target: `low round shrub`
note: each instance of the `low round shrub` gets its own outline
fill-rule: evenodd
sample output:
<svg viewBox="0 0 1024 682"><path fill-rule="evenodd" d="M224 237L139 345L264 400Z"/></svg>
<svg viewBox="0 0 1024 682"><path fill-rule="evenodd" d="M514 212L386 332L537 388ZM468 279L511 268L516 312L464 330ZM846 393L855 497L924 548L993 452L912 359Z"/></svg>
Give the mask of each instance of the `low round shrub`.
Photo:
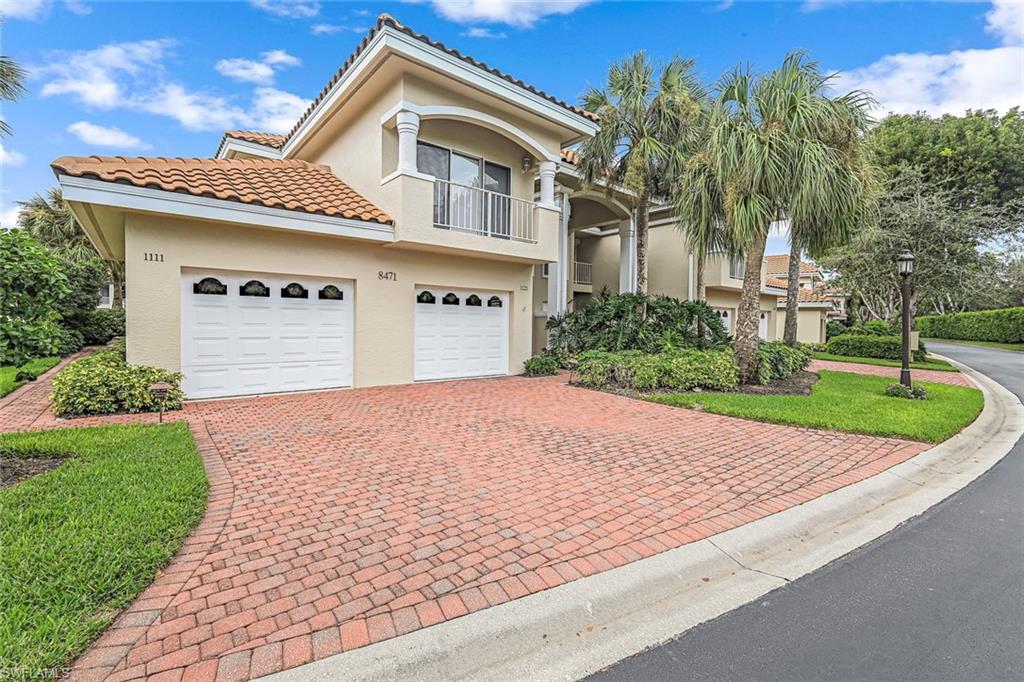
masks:
<svg viewBox="0 0 1024 682"><path fill-rule="evenodd" d="M922 336L945 339L982 341L1006 343L1024 343L1024 307L1016 307L984 311L957 313L933 316L921 316L915 319L915 328L920 331Z"/></svg>
<svg viewBox="0 0 1024 682"><path fill-rule="evenodd" d="M633 390L653 390L657 389L686 390L697 388L728 390L738 387L738 367L732 349L701 351L689 349L680 349L661 353L649 354L638 351L624 351L616 353L601 351L589 351L579 355L578 374L578 383L595 388L617 388Z"/></svg>
<svg viewBox="0 0 1024 682"><path fill-rule="evenodd" d="M828 341L825 351L831 354L855 357L864 357L900 360L902 356L902 341L900 336L860 335L850 333L842 335ZM919 344L918 350L912 352L912 360L917 361L924 361L927 354L923 344Z"/></svg>
<svg viewBox="0 0 1024 682"><path fill-rule="evenodd" d="M153 398L149 390L151 384L162 381L172 385L163 406L165 410L179 410L185 397L180 389L181 374L153 367L138 365L131 366L126 363L123 340L118 340L105 349L70 364L54 378L52 398L54 413L61 417L157 411L161 406Z"/></svg>
<svg viewBox="0 0 1024 682"><path fill-rule="evenodd" d="M808 345L800 344L794 347L790 347L782 341L774 341L766 342L762 341L758 345L758 366L757 375L758 383L764 385L770 383L775 380L785 378L807 367L812 359L812 350Z"/></svg>
<svg viewBox="0 0 1024 682"><path fill-rule="evenodd" d="M123 309L112 308L108 309L97 308L90 311L83 321L81 329L85 345L105 345L115 338L125 336L125 313Z"/></svg>
<svg viewBox="0 0 1024 682"><path fill-rule="evenodd" d="M57 338L58 345L57 346L56 354L62 357L66 357L75 353L82 349L85 344L83 336L78 330L61 325L58 329Z"/></svg>
<svg viewBox="0 0 1024 682"><path fill-rule="evenodd" d="M885 391L885 395L892 397L896 397L908 399L923 400L927 399L927 391L922 387L915 385L908 387L901 384L891 384L886 386Z"/></svg>
<svg viewBox="0 0 1024 682"><path fill-rule="evenodd" d="M527 359L524 364L526 376L547 376L556 375L559 370L558 362L554 356L545 354L540 354Z"/></svg>

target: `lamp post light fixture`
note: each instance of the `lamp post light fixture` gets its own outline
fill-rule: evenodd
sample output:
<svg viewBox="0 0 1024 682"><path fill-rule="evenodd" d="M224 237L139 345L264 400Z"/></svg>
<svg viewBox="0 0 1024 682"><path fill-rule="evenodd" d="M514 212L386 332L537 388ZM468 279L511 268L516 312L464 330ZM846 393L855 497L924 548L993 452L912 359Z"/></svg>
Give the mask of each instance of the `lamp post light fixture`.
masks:
<svg viewBox="0 0 1024 682"><path fill-rule="evenodd" d="M902 364L900 376L900 383L907 387L911 387L910 361L910 339L911 333L910 276L912 275L915 258L908 250L904 249L896 259L898 272L901 278L902 318Z"/></svg>
<svg viewBox="0 0 1024 682"><path fill-rule="evenodd" d="M159 406L159 423L162 423L163 417L164 402L170 390L173 388L172 385L166 382L157 382L149 385L149 390L154 399L156 400Z"/></svg>

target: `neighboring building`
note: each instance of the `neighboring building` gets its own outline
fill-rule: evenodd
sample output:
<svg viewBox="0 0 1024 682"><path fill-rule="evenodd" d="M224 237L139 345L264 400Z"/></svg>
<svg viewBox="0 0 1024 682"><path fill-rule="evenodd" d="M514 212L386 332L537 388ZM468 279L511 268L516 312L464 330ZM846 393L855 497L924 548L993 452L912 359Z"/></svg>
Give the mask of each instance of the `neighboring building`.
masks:
<svg viewBox="0 0 1024 682"><path fill-rule="evenodd" d="M846 319L846 294L828 285L817 265L801 260L799 270L798 313L798 341L822 343L826 340L826 325L830 319ZM787 286L789 271L789 255L766 255L766 269L770 278L774 279L785 290ZM779 299L778 337L783 337L786 300L785 295Z"/></svg>
<svg viewBox="0 0 1024 682"><path fill-rule="evenodd" d="M113 293L113 284L108 284L99 288L99 302L96 308L108 309L112 307Z"/></svg>
<svg viewBox="0 0 1024 682"><path fill-rule="evenodd" d="M183 371L186 395L198 398L520 373L523 361L544 344L544 318L577 305L601 289L632 291L636 282L635 229L622 195L583 189L570 147L598 130L595 116L444 46L383 15L287 135L232 130L224 135L214 159L63 157L52 164L65 197L103 258L124 260L131 297L126 300L128 362ZM652 212L650 291L692 298L694 286L689 256L666 209ZM741 282L732 263L714 256L708 264L708 300L732 328ZM765 283L762 299L762 337L776 337L777 298L785 292Z"/></svg>

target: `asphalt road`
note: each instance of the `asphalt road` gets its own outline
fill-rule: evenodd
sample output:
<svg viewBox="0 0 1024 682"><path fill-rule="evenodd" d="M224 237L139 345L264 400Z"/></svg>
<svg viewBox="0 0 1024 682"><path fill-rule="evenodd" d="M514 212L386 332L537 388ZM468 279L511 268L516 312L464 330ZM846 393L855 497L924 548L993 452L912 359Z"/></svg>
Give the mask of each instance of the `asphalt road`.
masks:
<svg viewBox="0 0 1024 682"><path fill-rule="evenodd" d="M919 517L910 520L870 544L747 605L690 630L663 645L640 653L590 678L602 682L648 680L971 680L1024 680L1024 438L1003 460L973 483ZM1024 354L978 347L929 343L929 349L958 360L995 379L1024 400Z"/></svg>

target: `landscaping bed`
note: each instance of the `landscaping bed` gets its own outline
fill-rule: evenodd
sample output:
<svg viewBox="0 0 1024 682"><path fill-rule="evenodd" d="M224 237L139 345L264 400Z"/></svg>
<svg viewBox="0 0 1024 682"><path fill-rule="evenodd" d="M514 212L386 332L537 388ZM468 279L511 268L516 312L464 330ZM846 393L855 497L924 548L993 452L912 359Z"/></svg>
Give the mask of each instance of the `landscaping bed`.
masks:
<svg viewBox="0 0 1024 682"><path fill-rule="evenodd" d="M0 670L9 671L13 679L37 677L36 671L57 670L71 662L156 576L159 569L171 558L203 514L208 488L203 465L186 424L113 426L0 435L0 459L12 469L39 473L0 491Z"/></svg>
<svg viewBox="0 0 1024 682"><path fill-rule="evenodd" d="M12 392L29 381L33 380L59 363L61 358L55 356L32 359L19 366L8 366L0 367L0 397Z"/></svg>
<svg viewBox="0 0 1024 682"><path fill-rule="evenodd" d="M842 362L846 362L889 367L902 367L902 361L883 358L861 357L841 355L825 352L814 352L814 359ZM924 361L912 361L909 366L913 369L959 372L958 368L946 361L932 356L927 356Z"/></svg>
<svg viewBox="0 0 1024 682"><path fill-rule="evenodd" d="M981 390L937 383L916 382L927 388L928 400L910 400L885 396L885 388L893 383L890 378L829 371L820 371L820 380L811 387L810 395L756 395L741 393L681 392L673 394L647 394L646 399L660 403L760 421L875 435L897 437L926 442L940 442L954 435L974 420L984 406Z"/></svg>

